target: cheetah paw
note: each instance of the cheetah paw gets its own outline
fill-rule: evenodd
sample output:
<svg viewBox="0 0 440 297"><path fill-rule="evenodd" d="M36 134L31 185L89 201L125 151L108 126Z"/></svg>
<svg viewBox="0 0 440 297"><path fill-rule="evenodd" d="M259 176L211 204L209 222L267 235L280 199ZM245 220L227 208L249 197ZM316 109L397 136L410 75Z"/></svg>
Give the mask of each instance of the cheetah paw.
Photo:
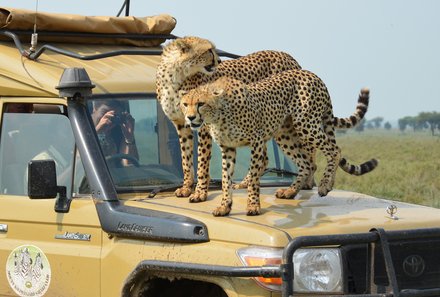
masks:
<svg viewBox="0 0 440 297"><path fill-rule="evenodd" d="M278 189L275 194L276 197L280 199L293 199L299 191L292 187L285 189Z"/></svg>
<svg viewBox="0 0 440 297"><path fill-rule="evenodd" d="M186 197L190 196L192 192L192 188L190 187L182 186L184 187L178 188L175 192L175 196L178 197Z"/></svg>
<svg viewBox="0 0 440 297"><path fill-rule="evenodd" d="M324 197L322 196L326 196L332 189L332 187L333 186L329 185L329 183L321 182L318 188L318 192L319 196Z"/></svg>
<svg viewBox="0 0 440 297"><path fill-rule="evenodd" d="M212 214L215 216L226 216L230 213L231 209L230 207L226 206L220 206L218 207L214 210Z"/></svg>
<svg viewBox="0 0 440 297"><path fill-rule="evenodd" d="M260 214L261 213L261 209L259 205L254 205L250 206L247 206L247 211L246 215L251 216L255 216Z"/></svg>
<svg viewBox="0 0 440 297"><path fill-rule="evenodd" d="M189 198L189 202L191 203L195 203L202 202L206 201L207 197L207 192L205 191L197 191L196 189L195 193L191 194Z"/></svg>

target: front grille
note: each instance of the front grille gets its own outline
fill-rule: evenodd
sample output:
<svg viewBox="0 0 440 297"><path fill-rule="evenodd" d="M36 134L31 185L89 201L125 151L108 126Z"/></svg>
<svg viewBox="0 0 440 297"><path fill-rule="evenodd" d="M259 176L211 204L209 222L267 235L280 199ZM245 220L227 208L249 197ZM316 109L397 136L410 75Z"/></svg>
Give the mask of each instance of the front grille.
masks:
<svg viewBox="0 0 440 297"><path fill-rule="evenodd" d="M414 240L408 241L390 242L390 249L399 289L424 289L437 288L440 284L440 240ZM365 293L368 289L368 270L370 258L368 255L368 245L364 244L362 245L348 245L343 247L347 261L347 269L349 273L348 285L348 290L352 293ZM377 244L374 250L374 256L373 281L374 285L378 287L379 291L390 284L387 276L381 244Z"/></svg>

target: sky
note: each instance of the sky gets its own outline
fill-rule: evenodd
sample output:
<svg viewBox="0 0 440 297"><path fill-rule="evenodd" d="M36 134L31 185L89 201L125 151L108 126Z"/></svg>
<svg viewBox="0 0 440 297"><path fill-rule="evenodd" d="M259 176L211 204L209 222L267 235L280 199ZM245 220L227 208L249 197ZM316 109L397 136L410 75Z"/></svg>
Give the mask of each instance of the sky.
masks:
<svg viewBox="0 0 440 297"><path fill-rule="evenodd" d="M345 117L354 112L359 92L362 87L370 87L370 106L366 118L371 119L379 116L393 123L405 116L414 116L423 111L440 111L440 95L437 89L440 83L440 1L434 0L273 0L269 1L247 0L224 0L220 1L198 0L131 0L130 16L147 16L166 13L177 18L177 25L172 34L179 36L199 36L211 40L220 49L242 55L265 49L279 50L291 54L303 68L316 73L326 84L331 96L335 116ZM91 1L87 0L38 0L39 11L92 15L116 15L124 0ZM0 6L19 8L35 9L37 0L0 0Z"/></svg>

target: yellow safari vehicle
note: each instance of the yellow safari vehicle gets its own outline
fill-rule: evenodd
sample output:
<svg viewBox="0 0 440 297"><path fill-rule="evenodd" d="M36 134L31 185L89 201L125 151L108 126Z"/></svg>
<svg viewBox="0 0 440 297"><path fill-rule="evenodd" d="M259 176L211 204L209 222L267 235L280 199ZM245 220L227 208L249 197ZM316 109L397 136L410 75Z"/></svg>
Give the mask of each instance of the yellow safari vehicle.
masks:
<svg viewBox="0 0 440 297"><path fill-rule="evenodd" d="M164 115L155 95L155 76L163 41L173 38L174 18L164 15L146 18L103 18L39 13L37 19L38 44L33 36L34 13L11 9L0 9L0 123L0 296L197 296L227 297L250 296L440 296L440 209L383 200L358 193L334 190L326 197L320 197L315 190L302 190L296 200L279 200L273 195L277 188L289 185L295 177L295 167L276 147L269 143L269 169L262 178L261 195L263 214L253 217L245 215L246 191L236 189L234 209L228 217L213 217L211 213L221 198L219 183L221 177L219 149L215 147L211 163L211 185L208 201L190 204L187 199L175 198L174 191L182 182L180 151L175 129ZM111 113L114 125L120 125L117 135L110 137L101 128L101 120ZM247 170L247 151L243 149L236 171L236 179L241 181Z"/></svg>

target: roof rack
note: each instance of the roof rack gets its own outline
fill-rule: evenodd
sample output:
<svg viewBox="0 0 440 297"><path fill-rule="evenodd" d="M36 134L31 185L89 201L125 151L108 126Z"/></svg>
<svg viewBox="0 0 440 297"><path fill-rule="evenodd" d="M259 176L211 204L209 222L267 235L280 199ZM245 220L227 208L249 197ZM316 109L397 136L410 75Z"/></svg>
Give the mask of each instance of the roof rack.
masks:
<svg viewBox="0 0 440 297"><path fill-rule="evenodd" d="M45 44L38 49L37 51L33 52L25 50L18 36L21 35L30 35L34 32L30 31L14 30L15 31L6 30L0 30L0 35L1 35L11 38L14 42L21 55L31 60L35 60L47 50L63 55L82 60L93 60L116 56L123 55L159 55L163 52L161 48L156 48L141 50L129 50L131 49L111 51L104 53L92 55L83 55L54 46L49 44ZM116 34L94 33L61 32L44 31L39 31L38 35L49 36L82 37L83 38L121 38L137 40L160 39L164 39L169 40L178 38L177 36L170 34ZM241 56L217 49L218 56L236 59Z"/></svg>

